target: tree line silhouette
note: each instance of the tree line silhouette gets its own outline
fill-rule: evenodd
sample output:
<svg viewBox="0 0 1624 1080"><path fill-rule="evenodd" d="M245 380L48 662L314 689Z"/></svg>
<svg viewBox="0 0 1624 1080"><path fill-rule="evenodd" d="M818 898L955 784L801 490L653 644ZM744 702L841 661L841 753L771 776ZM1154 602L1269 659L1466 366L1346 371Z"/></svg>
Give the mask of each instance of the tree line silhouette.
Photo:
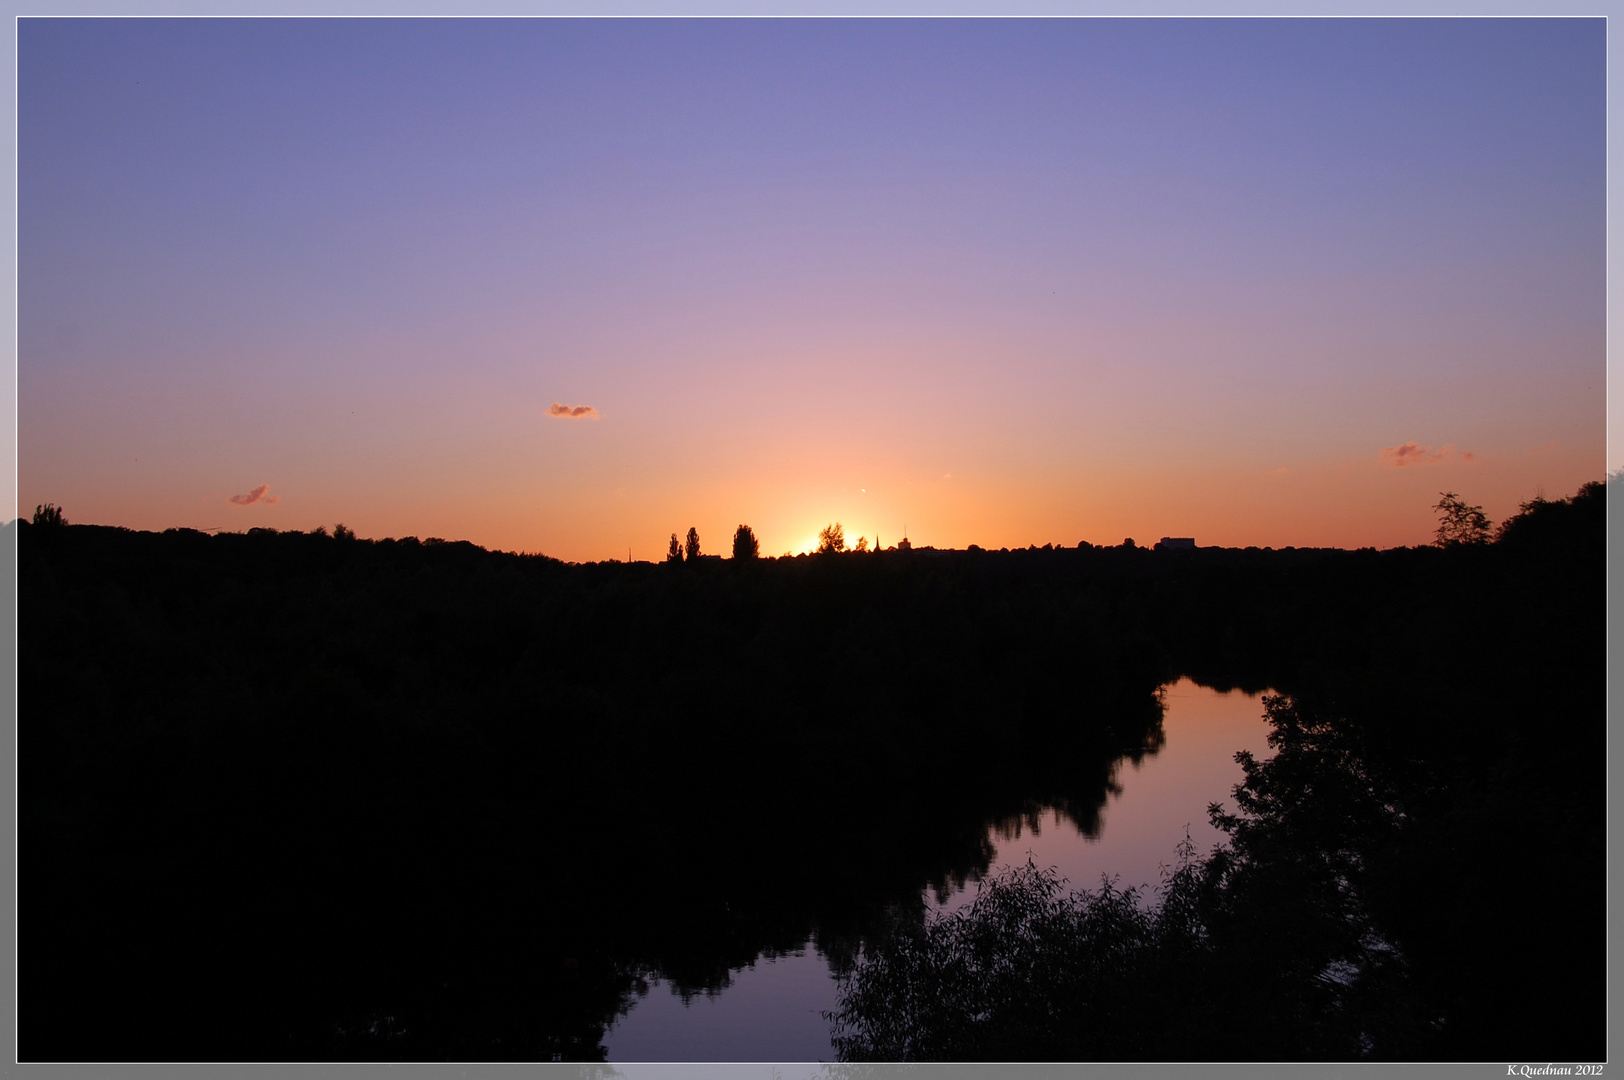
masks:
<svg viewBox="0 0 1624 1080"><path fill-rule="evenodd" d="M684 541L679 541L675 533L671 534L666 563L680 563L697 559L701 556L700 539L696 528L690 527ZM735 532L732 543L732 557L737 560L751 560L759 557L759 543L750 526L741 523Z"/></svg>
<svg viewBox="0 0 1624 1080"><path fill-rule="evenodd" d="M56 507L5 528L19 549L20 1040L29 1058L601 1058L603 1032L657 973L690 993L717 987L755 956L814 942L861 987L865 960L925 926L918 896L988 872L987 824L1057 806L1085 828L1096 822L1115 760L1153 754L1162 739L1156 687L1178 676L1289 695L1270 717L1298 743L1247 774L1257 798L1233 827L1230 860L1190 859L1203 945L1182 966L1128 949L1138 1020L1115 1036L1079 1020L1076 1036L1124 1057L1225 1056L1599 1057L1600 1037L1602 643L1603 489L1593 484L1571 499L1530 503L1487 541L1388 551L1084 548L889 552L879 558L748 559L756 538L741 525L731 561L682 557L692 573L627 562L574 565L435 539L361 539L352 532L149 533L68 523ZM839 1021L853 1057L879 1045L856 997ZM910 1055L941 1053L932 1019L913 1017ZM952 1053L1005 1053L972 1023ZM1442 1026L1382 1020L1396 1001ZM1095 920L1131 921L1120 897L1106 897ZM1508 850L1521 879L1562 886L1504 889ZM1354 993L1320 985L1352 965ZM1378 979L1378 937L1400 958ZM1358 909L1336 908L1345 877ZM1064 1051L1034 1036L1032 1056Z"/></svg>
<svg viewBox="0 0 1624 1080"><path fill-rule="evenodd" d="M671 534L666 559L667 563L678 564L701 557L701 547L697 529L690 527L684 540L679 540L676 533ZM739 560L752 560L760 557L759 542L749 524L740 524L735 531L732 543L732 558ZM848 551L842 523L836 522L820 530L817 553L825 555L842 553ZM869 545L866 537L861 537L851 550L858 552L868 552Z"/></svg>
<svg viewBox="0 0 1624 1080"><path fill-rule="evenodd" d="M1596 947L1604 927L1601 600L1604 489L1593 483L1569 500L1533 500L1495 530L1479 509L1444 494L1437 547L1413 568L1435 579L1388 581L1389 594L1360 602L1352 594L1371 578L1329 579L1316 567L1320 618L1287 602L1270 616L1309 645L1281 681L1296 692L1264 698L1274 756L1262 763L1243 751L1235 814L1210 811L1229 841L1206 855L1185 847L1153 896L1111 884L1069 892L1053 874L1028 864L991 880L972 905L947 918L900 918L846 975L832 1023L843 1058L893 1060L1333 1059L1578 1058L1603 1056L1605 980ZM1424 650L1397 632L1405 618L1370 639L1360 609L1433 616ZM1338 634L1325 618L1353 621L1353 634Z"/></svg>

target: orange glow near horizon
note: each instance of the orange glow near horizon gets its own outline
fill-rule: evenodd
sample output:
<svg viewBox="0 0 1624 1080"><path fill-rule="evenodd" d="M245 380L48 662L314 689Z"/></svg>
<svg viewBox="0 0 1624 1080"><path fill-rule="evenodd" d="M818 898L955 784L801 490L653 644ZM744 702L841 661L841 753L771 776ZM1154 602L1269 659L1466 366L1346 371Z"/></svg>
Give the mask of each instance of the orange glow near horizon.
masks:
<svg viewBox="0 0 1624 1080"><path fill-rule="evenodd" d="M664 559L669 536L697 527L704 552L728 555L737 524L752 525L764 556L809 549L829 522L887 545L1005 548L1193 536L1199 546L1408 546L1430 541L1439 492L1451 490L1500 521L1537 494L1565 497L1606 469L1605 42L1600 21L1006 20L287 22L270 35L251 21L33 20L20 27L18 225L18 505L60 504L69 520L146 529L349 526L362 536L437 536L575 561Z"/></svg>
<svg viewBox="0 0 1624 1080"><path fill-rule="evenodd" d="M293 482L269 484L282 498L233 505L229 489L184 503L115 490L96 499L52 498L73 522L109 524L159 531L172 525L240 531L257 526L306 530L342 522L364 537L407 536L465 539L492 549L537 552L574 562L615 559L664 560L669 535L697 527L704 553L730 556L733 531L739 523L752 525L764 557L813 552L822 527L839 520L852 547L859 536L893 548L906 529L915 546L1021 548L1033 545L1119 544L1127 536L1146 547L1164 536L1193 536L1200 547L1394 547L1430 543L1439 491L1453 490L1501 521L1534 495L1563 498L1600 473L1577 453L1545 450L1506 462L1489 453L1477 464L1443 463L1406 470L1386 469L1373 459L1284 470L1203 469L1170 474L1147 469L1097 478L1092 485L1060 474L1013 489L971 469L951 479L895 475L889 480L863 476L868 490L829 481L802 494L772 487L766 478L714 490L559 491L542 507L524 507L517 485L492 483L477 492L451 484L444 491L379 492L352 504L345 493Z"/></svg>

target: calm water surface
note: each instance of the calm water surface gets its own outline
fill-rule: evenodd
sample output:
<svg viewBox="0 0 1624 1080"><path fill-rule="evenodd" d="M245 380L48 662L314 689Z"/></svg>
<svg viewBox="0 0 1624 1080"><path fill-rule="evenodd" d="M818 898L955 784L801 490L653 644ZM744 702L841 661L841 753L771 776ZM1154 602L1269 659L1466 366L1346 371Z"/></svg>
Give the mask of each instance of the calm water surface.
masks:
<svg viewBox="0 0 1624 1080"><path fill-rule="evenodd" d="M1138 764L1119 762L1098 837L1087 836L1053 811L1035 820L994 828L989 836L996 849L992 870L1031 859L1041 867L1054 866L1076 889L1097 888L1103 875L1115 878L1119 886L1154 886L1187 831L1201 854L1223 837L1208 824L1207 804L1220 800L1233 810L1230 791L1243 777L1234 753L1245 748L1261 758L1269 754L1259 695L1220 693L1183 679L1165 689L1164 747ZM668 985L655 980L650 993L607 1031L605 1038L609 1061L816 1061L836 1058L822 1013L836 1007L835 983L824 958L810 946L792 955L762 959L734 973L731 986L716 994L682 998ZM974 884L942 902L949 910L974 897Z"/></svg>

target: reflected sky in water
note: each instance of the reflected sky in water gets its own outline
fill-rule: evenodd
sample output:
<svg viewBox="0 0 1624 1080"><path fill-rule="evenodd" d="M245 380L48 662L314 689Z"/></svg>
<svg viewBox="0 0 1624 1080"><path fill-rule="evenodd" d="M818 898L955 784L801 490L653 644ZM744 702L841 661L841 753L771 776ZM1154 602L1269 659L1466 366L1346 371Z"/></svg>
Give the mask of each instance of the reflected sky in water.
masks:
<svg viewBox="0 0 1624 1080"><path fill-rule="evenodd" d="M1039 818L1036 830L1019 823L992 832L997 852L992 867L1025 863L1029 853L1038 867L1056 866L1074 889L1096 889L1103 875L1119 876L1118 886L1156 885L1162 865L1173 863L1187 826L1198 855L1203 854L1224 838L1208 821L1207 804L1220 800L1232 811L1231 789L1244 778L1234 754L1247 749L1261 760L1271 755L1260 695L1221 693L1182 679L1164 689L1166 746L1136 765L1126 759L1118 763L1114 779L1121 792L1109 796L1097 837L1086 836L1052 810ZM948 904L955 907L967 897L962 893Z"/></svg>
<svg viewBox="0 0 1624 1080"><path fill-rule="evenodd" d="M1025 862L1029 854L1039 866L1054 866L1078 889L1098 887L1102 873L1118 876L1120 886L1157 883L1162 864L1171 864L1187 827L1200 855L1223 837L1207 823L1207 805L1220 799L1232 810L1230 791L1244 776L1233 755L1244 748L1262 759L1270 754L1260 695L1216 692L1183 678L1165 689L1164 746L1135 765L1123 759L1114 777L1119 791L1109 797L1097 836L1087 836L1057 812L1047 811L1032 822L1012 822L992 829L993 868ZM833 1061L836 1057L822 1013L835 1007L835 985L825 960L810 946L798 954L762 960L734 974L732 985L719 994L682 999L662 980L605 1034L609 1061ZM951 910L974 898L975 884L945 900Z"/></svg>

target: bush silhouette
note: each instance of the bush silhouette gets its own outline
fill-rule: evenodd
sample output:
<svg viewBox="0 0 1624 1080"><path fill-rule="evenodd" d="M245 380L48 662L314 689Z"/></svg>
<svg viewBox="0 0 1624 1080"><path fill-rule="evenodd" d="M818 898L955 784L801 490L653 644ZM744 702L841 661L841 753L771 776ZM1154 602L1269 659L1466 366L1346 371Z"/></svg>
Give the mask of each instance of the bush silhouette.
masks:
<svg viewBox="0 0 1624 1080"><path fill-rule="evenodd" d="M826 527L820 531L818 553L823 554L844 552L847 547L842 524L837 522Z"/></svg>
<svg viewBox="0 0 1624 1080"><path fill-rule="evenodd" d="M60 507L50 503L36 506L31 522L35 526L52 527L59 527L67 525L68 523Z"/></svg>

